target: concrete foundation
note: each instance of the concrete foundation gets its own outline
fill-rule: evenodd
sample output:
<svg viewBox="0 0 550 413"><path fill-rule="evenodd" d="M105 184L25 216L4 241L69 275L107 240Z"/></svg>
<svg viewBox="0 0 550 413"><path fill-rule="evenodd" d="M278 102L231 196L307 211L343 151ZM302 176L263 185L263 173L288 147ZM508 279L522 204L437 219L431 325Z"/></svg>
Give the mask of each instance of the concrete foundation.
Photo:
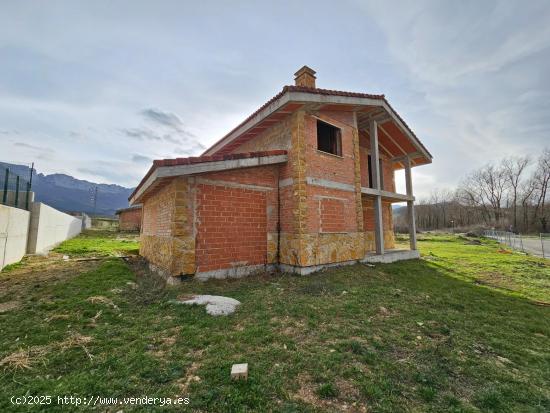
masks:
<svg viewBox="0 0 550 413"><path fill-rule="evenodd" d="M276 265L250 265L248 266L241 266L232 268L215 270L211 271L203 272L199 272L193 277L201 281L205 281L209 279L217 279L236 278L240 278L248 276L276 270Z"/></svg>
<svg viewBox="0 0 550 413"><path fill-rule="evenodd" d="M390 263L403 260L416 259L420 258L420 253L416 250L390 250L381 255L373 254L369 254L360 262L369 263Z"/></svg>
<svg viewBox="0 0 550 413"><path fill-rule="evenodd" d="M154 264L149 263L149 269L163 278L170 285L175 285L184 280L184 278L202 281L206 281L210 279L216 279L239 278L269 272L279 271L285 273L300 275L309 275L321 271L332 268L363 263L391 263L399 261L420 258L419 252L414 250L396 250L394 251L387 251L382 255L370 254L360 260L352 260L335 263L307 266L303 267L284 264L253 265L236 267L228 269L223 269L197 273L193 276L187 278L183 276L172 276Z"/></svg>

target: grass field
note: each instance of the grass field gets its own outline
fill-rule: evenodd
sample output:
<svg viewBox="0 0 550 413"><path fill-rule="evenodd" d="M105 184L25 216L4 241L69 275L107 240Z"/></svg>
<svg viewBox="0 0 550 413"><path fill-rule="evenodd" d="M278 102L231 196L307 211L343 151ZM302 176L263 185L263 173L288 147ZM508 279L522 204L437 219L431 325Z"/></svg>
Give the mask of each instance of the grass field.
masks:
<svg viewBox="0 0 550 413"><path fill-rule="evenodd" d="M32 258L0 275L0 411L63 410L55 404L30 408L10 405L11 395L65 395L118 397L131 396L171 397L188 396L191 403L186 410L223 412L236 411L275 411L286 412L319 411L385 412L413 411L470 412L550 412L550 262L503 250L495 242L440 235L425 235L418 241L424 259L373 267L355 265L304 277L281 275L202 283L189 282L167 289L150 277L143 276L140 266L113 256L135 252L136 242L97 232L66 242L47 258ZM203 308L170 304L171 299L196 292L230 296L243 302L235 314L227 317L209 317ZM230 382L229 373L232 363L249 362L250 374L248 382ZM101 406L94 411L161 411L160 407Z"/></svg>

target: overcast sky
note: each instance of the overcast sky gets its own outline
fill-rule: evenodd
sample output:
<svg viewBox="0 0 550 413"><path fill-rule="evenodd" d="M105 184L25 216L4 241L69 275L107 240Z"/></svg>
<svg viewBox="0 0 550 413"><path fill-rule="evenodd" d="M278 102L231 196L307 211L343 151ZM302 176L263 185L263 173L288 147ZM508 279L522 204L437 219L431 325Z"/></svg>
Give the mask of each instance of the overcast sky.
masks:
<svg viewBox="0 0 550 413"><path fill-rule="evenodd" d="M540 152L550 141L550 1L338 1L217 2L203 1L1 1L0 11L0 160L18 163L34 162L40 173L64 172L81 179L135 186L151 164L151 159L197 155L293 80L293 73L305 63L317 71L317 87L372 93L383 93L434 155L434 164L414 169L416 194L427 195L432 189L456 185L464 171L505 156Z"/></svg>

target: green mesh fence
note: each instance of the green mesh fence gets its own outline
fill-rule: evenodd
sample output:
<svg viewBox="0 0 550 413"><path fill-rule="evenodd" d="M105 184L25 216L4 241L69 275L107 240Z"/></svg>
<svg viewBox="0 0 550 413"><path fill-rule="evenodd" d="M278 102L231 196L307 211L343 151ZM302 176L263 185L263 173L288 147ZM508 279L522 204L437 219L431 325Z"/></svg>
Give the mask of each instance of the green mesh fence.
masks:
<svg viewBox="0 0 550 413"><path fill-rule="evenodd" d="M28 179L26 179L10 171L10 168L0 168L0 202L4 205L20 208L28 210L32 199L31 184Z"/></svg>

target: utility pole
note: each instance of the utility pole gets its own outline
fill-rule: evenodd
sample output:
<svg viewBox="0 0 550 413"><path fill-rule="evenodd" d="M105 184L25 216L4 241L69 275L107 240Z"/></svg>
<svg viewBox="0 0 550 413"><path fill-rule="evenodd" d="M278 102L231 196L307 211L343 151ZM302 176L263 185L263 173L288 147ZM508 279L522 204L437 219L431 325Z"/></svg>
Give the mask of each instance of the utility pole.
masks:
<svg viewBox="0 0 550 413"><path fill-rule="evenodd" d="M90 197L92 202L93 208L93 215L95 215L96 211L97 202L97 198L98 190L97 185L95 186L90 188Z"/></svg>

